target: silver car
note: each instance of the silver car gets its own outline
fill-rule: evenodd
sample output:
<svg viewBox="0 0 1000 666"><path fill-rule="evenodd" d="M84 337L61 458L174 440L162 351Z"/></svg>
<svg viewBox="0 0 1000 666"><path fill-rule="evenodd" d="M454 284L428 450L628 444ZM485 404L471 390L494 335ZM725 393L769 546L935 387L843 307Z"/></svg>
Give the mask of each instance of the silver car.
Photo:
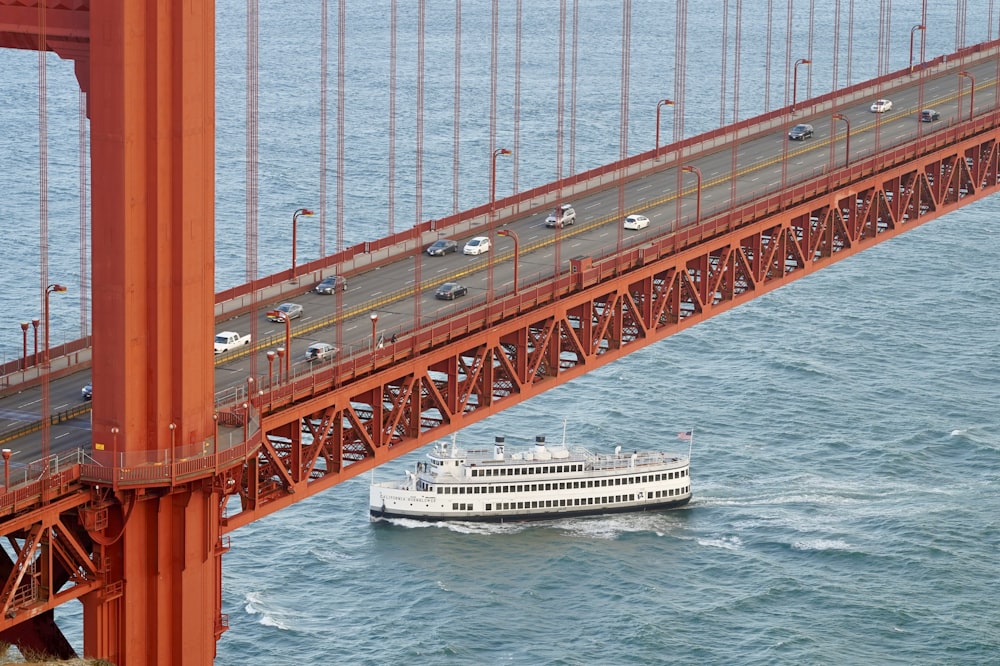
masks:
<svg viewBox="0 0 1000 666"><path fill-rule="evenodd" d="M288 320L299 318L303 312L303 306L299 304L290 302L281 304L274 310L267 312L267 318L273 322L283 322L287 316Z"/></svg>

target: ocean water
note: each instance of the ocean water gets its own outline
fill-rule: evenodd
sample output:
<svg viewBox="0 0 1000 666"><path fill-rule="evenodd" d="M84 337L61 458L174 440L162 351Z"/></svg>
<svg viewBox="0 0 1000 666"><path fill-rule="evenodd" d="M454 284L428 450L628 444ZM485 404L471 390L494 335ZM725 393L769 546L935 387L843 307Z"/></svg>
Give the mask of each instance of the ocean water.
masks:
<svg viewBox="0 0 1000 666"><path fill-rule="evenodd" d="M966 207L462 431L462 442L529 441L537 434L559 436L565 418L570 441L592 447L686 448L675 432L694 429L691 505L669 512L503 526L369 523L366 478L353 480L235 532L224 562L224 605L231 627L218 644L217 666L253 664L987 664L1000 662L1000 570L997 566L1000 458L1000 331L994 274L1000 263L1000 202L994 198ZM261 6L261 274L284 268L290 211L316 202L319 171L316 123L319 7ZM387 3L349 3L344 242L351 243L386 234ZM9 312L37 312L37 173L37 134L31 135L37 54L2 52L0 135L0 306ZM220 0L217 286L244 280L243 5ZM580 7L580 60L575 171L619 156L620 3L599 1ZM556 3L526 3L519 190L554 178ZM50 273L78 274L77 95L65 62L50 62L50 167ZM422 216L437 217L451 212L453 2L427 2L427 126ZM486 201L489 184L489 4L467 3L463 8L461 209ZM633 1L629 153L651 148L655 102L673 93L673 9L669 2ZM719 15L690 5L686 136L720 124ZM396 224L401 229L417 220L413 179L414 6L400 2L400 99ZM744 1L741 118L761 111L762 48L767 2ZM852 81L873 76L877 65L878 7L854 3ZM497 146L511 141L512 3L501 3L504 39ZM956 3L936 3L927 36L928 57L954 50ZM920 13L897 2L891 24L891 69L906 65L909 33ZM998 18L992 1L968 2L965 44L986 39ZM78 336L86 293L53 310L53 341ZM831 67L818 29L810 87L818 95L831 87ZM773 37L771 107L783 99L784 32ZM57 614L72 642L81 647L79 609L69 604ZM0 337L0 353L16 356L22 343L16 314ZM807 3L796 3L794 45L807 48ZM377 479L400 474L424 454L418 452L377 469ZM498 166L498 195L511 191L512 164ZM327 251L336 246L334 202L327 211ZM817 24L829 29L831 2L816 1ZM302 241L300 260L317 257L318 248ZM784 8L775 9L775 30L785 30Z"/></svg>

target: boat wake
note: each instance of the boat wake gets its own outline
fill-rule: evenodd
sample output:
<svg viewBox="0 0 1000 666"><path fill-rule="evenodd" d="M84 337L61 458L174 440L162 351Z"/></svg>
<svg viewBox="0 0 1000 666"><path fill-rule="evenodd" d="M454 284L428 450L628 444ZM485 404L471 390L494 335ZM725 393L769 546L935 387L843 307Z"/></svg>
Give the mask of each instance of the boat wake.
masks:
<svg viewBox="0 0 1000 666"><path fill-rule="evenodd" d="M246 593L244 597L244 608L248 615L259 615L258 624L265 626L274 627L283 630L291 630L290 626L282 622L273 615L271 610L267 609L261 592L254 591Z"/></svg>

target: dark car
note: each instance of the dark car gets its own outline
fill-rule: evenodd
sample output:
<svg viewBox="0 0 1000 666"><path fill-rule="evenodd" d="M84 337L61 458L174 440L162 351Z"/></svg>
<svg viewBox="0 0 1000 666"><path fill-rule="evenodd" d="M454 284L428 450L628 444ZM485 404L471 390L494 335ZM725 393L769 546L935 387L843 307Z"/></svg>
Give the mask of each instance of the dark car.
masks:
<svg viewBox="0 0 1000 666"><path fill-rule="evenodd" d="M345 278L341 276L329 276L320 282L314 289L315 293L326 294L331 294L338 290L346 291L347 287L347 282Z"/></svg>
<svg viewBox="0 0 1000 666"><path fill-rule="evenodd" d="M88 383L81 389L81 396L83 400L92 400L92 384Z"/></svg>
<svg viewBox="0 0 1000 666"><path fill-rule="evenodd" d="M931 122L940 120L940 113L933 109L925 109L920 112L920 120L923 122Z"/></svg>
<svg viewBox="0 0 1000 666"><path fill-rule="evenodd" d="M798 124L789 131L788 136L790 140L804 140L813 136L814 130L813 126L809 124Z"/></svg>
<svg viewBox="0 0 1000 666"><path fill-rule="evenodd" d="M442 256L448 253L457 253L459 248L457 241L446 239L439 239L429 246L426 250L427 254L433 256Z"/></svg>
<svg viewBox="0 0 1000 666"><path fill-rule="evenodd" d="M448 282L439 287L435 294L435 298L446 300L452 300L466 295L468 291L467 287L455 282Z"/></svg>

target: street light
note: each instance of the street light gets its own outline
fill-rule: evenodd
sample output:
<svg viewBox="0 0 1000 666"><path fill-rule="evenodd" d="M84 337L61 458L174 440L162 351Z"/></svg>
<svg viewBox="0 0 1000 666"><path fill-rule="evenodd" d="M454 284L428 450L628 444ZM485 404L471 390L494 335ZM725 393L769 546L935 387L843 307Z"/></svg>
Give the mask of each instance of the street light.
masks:
<svg viewBox="0 0 1000 666"><path fill-rule="evenodd" d="M45 324L44 331L45 337L44 358L45 366L47 368L50 360L49 351L50 338L49 329L49 295L54 292L59 293L63 293L67 291L67 287L53 283L46 288L45 297L45 307L44 312Z"/></svg>
<svg viewBox="0 0 1000 666"><path fill-rule="evenodd" d="M284 359L286 352L286 347L279 347L275 350L278 358L279 376L279 383L282 381L281 376L281 370L284 364Z"/></svg>
<svg viewBox="0 0 1000 666"><path fill-rule="evenodd" d="M843 120L847 126L846 130L845 145L845 167L848 167L850 156L850 121L845 115L838 113L833 115L834 120Z"/></svg>
<svg viewBox="0 0 1000 666"><path fill-rule="evenodd" d="M671 106L675 105L675 101L668 99L664 99L657 102L656 113L656 132L654 156L658 156L660 140L660 128L661 130L660 118L661 108L664 106Z"/></svg>
<svg viewBox="0 0 1000 666"><path fill-rule="evenodd" d="M292 279L294 280L295 276L296 264L297 234L297 221L300 216L312 216L315 214L312 210L305 208L300 208L293 213L292 228Z"/></svg>
<svg viewBox="0 0 1000 666"><path fill-rule="evenodd" d="M516 295L518 291L518 276L519 254L519 239L516 233L510 229L502 229L497 232L497 235L513 238L514 246L513 282L513 293Z"/></svg>
<svg viewBox="0 0 1000 666"><path fill-rule="evenodd" d="M290 318L287 312L280 310L276 310L276 312L283 321L285 326L285 347L287 351L287 354L285 358L285 370L286 382L290 377L290 361L291 357L290 332Z"/></svg>
<svg viewBox="0 0 1000 666"><path fill-rule="evenodd" d="M973 120L974 106L975 80L972 74L965 70L958 72L958 77L967 77L970 81L970 101L969 120ZM960 111L961 89L961 82L959 85L959 113Z"/></svg>
<svg viewBox="0 0 1000 666"><path fill-rule="evenodd" d="M924 31L926 30L926 26L922 24L919 24L912 27L910 32L909 53L909 70L912 74L913 68L913 57L914 35L917 30ZM925 31L922 35L922 41L925 34Z"/></svg>
<svg viewBox="0 0 1000 666"><path fill-rule="evenodd" d="M492 218L494 212L496 184L496 158L500 155L508 155L513 154L511 150L504 148L496 148L492 154L491 178L490 201L490 217Z"/></svg>
<svg viewBox="0 0 1000 666"><path fill-rule="evenodd" d="M34 330L34 357L33 355L34 364L37 365L39 361L39 356L38 331L40 324L40 320L37 318L33 318L31 322Z"/></svg>
<svg viewBox="0 0 1000 666"><path fill-rule="evenodd" d="M22 371L26 370L27 365L26 361L27 353L27 331L29 327L29 322L21 322L20 325L22 330L23 336L23 346L22 367Z"/></svg>
<svg viewBox="0 0 1000 666"><path fill-rule="evenodd" d="M799 65L811 65L811 59L801 59L796 60L793 67L793 91L791 107L791 111L794 112L796 103L797 91L797 73Z"/></svg>
<svg viewBox="0 0 1000 666"><path fill-rule="evenodd" d="M697 167L692 165L682 166L682 171L696 174L697 184L696 225L700 223L701 205L702 171Z"/></svg>
<svg viewBox="0 0 1000 666"><path fill-rule="evenodd" d="M12 450L8 448L4 448L2 451L2 455L4 462L4 488L6 492L10 485L9 478L9 473L10 459L12 454Z"/></svg>
<svg viewBox="0 0 1000 666"><path fill-rule="evenodd" d="M372 326L372 353L374 358L376 347L377 322L378 318L378 313L371 313L370 317Z"/></svg>
<svg viewBox="0 0 1000 666"><path fill-rule="evenodd" d="M266 352L268 364L268 387L269 391L271 388L273 376L273 363L276 355L274 351L270 350Z"/></svg>

